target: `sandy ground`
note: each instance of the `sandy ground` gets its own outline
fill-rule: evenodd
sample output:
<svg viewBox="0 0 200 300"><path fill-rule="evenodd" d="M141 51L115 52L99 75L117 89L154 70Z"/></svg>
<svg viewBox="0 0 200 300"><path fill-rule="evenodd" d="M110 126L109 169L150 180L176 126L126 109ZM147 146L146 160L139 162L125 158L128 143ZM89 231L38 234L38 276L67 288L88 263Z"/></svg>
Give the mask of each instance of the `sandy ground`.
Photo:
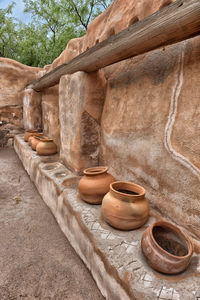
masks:
<svg viewBox="0 0 200 300"><path fill-rule="evenodd" d="M46 206L28 176L13 149L6 148L0 150L0 300L37 299L45 300L50 299L62 300L66 299L75 300L91 300L104 299L98 289L89 272L70 245L68 241L59 228L53 216L50 211Z"/></svg>

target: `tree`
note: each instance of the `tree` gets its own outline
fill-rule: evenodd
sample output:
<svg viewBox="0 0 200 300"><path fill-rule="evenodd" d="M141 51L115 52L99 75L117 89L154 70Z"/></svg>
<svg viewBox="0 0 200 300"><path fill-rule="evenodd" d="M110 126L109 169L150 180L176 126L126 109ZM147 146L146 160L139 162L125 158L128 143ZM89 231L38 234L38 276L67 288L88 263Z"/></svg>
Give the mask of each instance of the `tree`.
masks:
<svg viewBox="0 0 200 300"><path fill-rule="evenodd" d="M5 9L0 9L0 56L5 57L14 58L15 56L15 50L17 42L16 29L16 23L14 23L14 21L11 16L12 13L12 9L14 5L14 2Z"/></svg>
<svg viewBox="0 0 200 300"><path fill-rule="evenodd" d="M75 0L71 0L65 1L67 0L61 0L61 5L64 10L68 9L69 15L68 13L68 17L72 23L76 25L78 27L82 27L83 31L87 30L87 28L92 19L93 19L97 16L110 5L112 1L110 0L78 0L80 1Z"/></svg>

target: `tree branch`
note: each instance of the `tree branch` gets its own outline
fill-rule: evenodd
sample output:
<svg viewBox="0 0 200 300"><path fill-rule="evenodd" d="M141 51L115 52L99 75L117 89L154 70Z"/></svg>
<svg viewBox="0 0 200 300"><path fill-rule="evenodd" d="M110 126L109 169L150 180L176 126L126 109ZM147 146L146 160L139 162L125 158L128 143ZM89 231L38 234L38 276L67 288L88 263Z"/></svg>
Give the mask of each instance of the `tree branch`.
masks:
<svg viewBox="0 0 200 300"><path fill-rule="evenodd" d="M81 15L80 15L77 7L73 1L71 1L69 2L73 4L72 5L75 10L82 25L85 29L86 31L87 29L87 24L84 23L82 19Z"/></svg>

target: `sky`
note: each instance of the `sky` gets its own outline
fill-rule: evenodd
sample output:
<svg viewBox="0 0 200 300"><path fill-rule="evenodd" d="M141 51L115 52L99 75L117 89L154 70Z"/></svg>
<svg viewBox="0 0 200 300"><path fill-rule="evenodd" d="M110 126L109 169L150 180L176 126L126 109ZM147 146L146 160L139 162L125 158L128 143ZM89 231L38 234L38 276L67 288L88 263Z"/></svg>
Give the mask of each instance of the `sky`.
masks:
<svg viewBox="0 0 200 300"><path fill-rule="evenodd" d="M26 14L22 11L24 11L24 5L23 0L15 0L14 2L16 3L13 9L13 17L14 17L25 23L28 23L30 20L30 15L26 13ZM0 9L3 8L3 9L7 7L14 1L12 0L0 0Z"/></svg>

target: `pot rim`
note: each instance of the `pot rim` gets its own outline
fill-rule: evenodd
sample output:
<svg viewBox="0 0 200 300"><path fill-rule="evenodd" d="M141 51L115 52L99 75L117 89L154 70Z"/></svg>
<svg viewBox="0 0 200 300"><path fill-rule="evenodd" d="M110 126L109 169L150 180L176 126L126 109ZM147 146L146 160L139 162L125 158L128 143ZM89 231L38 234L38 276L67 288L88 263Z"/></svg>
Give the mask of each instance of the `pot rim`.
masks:
<svg viewBox="0 0 200 300"><path fill-rule="evenodd" d="M191 256L193 252L193 245L189 237L176 226L166 221L158 221L154 223L146 230L150 229L150 236L151 238L159 249L170 257L175 258L181 260L187 258ZM161 227L169 229L178 236L181 240L185 242L187 247L188 252L186 255L182 256L180 256L174 255L165 250L158 244L153 235L153 229L156 227Z"/></svg>
<svg viewBox="0 0 200 300"><path fill-rule="evenodd" d="M110 184L110 190L115 193L121 196L125 196L129 198L136 198L143 197L145 195L146 191L143 187L137 184L127 181L115 181ZM114 188L114 185L118 185L116 184L126 187L126 189L131 190L129 191L137 192L137 194L135 195L127 194L129 193L120 192Z"/></svg>
<svg viewBox="0 0 200 300"><path fill-rule="evenodd" d="M85 169L83 172L85 175L93 176L102 174L107 172L108 171L108 167L106 166L95 166L97 167L93 167Z"/></svg>
<svg viewBox="0 0 200 300"><path fill-rule="evenodd" d="M29 139L32 138L38 138L43 136L43 135L42 131L41 133L36 133L30 136Z"/></svg>
<svg viewBox="0 0 200 300"><path fill-rule="evenodd" d="M53 142L53 139L43 136L45 137L42 137L38 136L37 138L42 142Z"/></svg>

